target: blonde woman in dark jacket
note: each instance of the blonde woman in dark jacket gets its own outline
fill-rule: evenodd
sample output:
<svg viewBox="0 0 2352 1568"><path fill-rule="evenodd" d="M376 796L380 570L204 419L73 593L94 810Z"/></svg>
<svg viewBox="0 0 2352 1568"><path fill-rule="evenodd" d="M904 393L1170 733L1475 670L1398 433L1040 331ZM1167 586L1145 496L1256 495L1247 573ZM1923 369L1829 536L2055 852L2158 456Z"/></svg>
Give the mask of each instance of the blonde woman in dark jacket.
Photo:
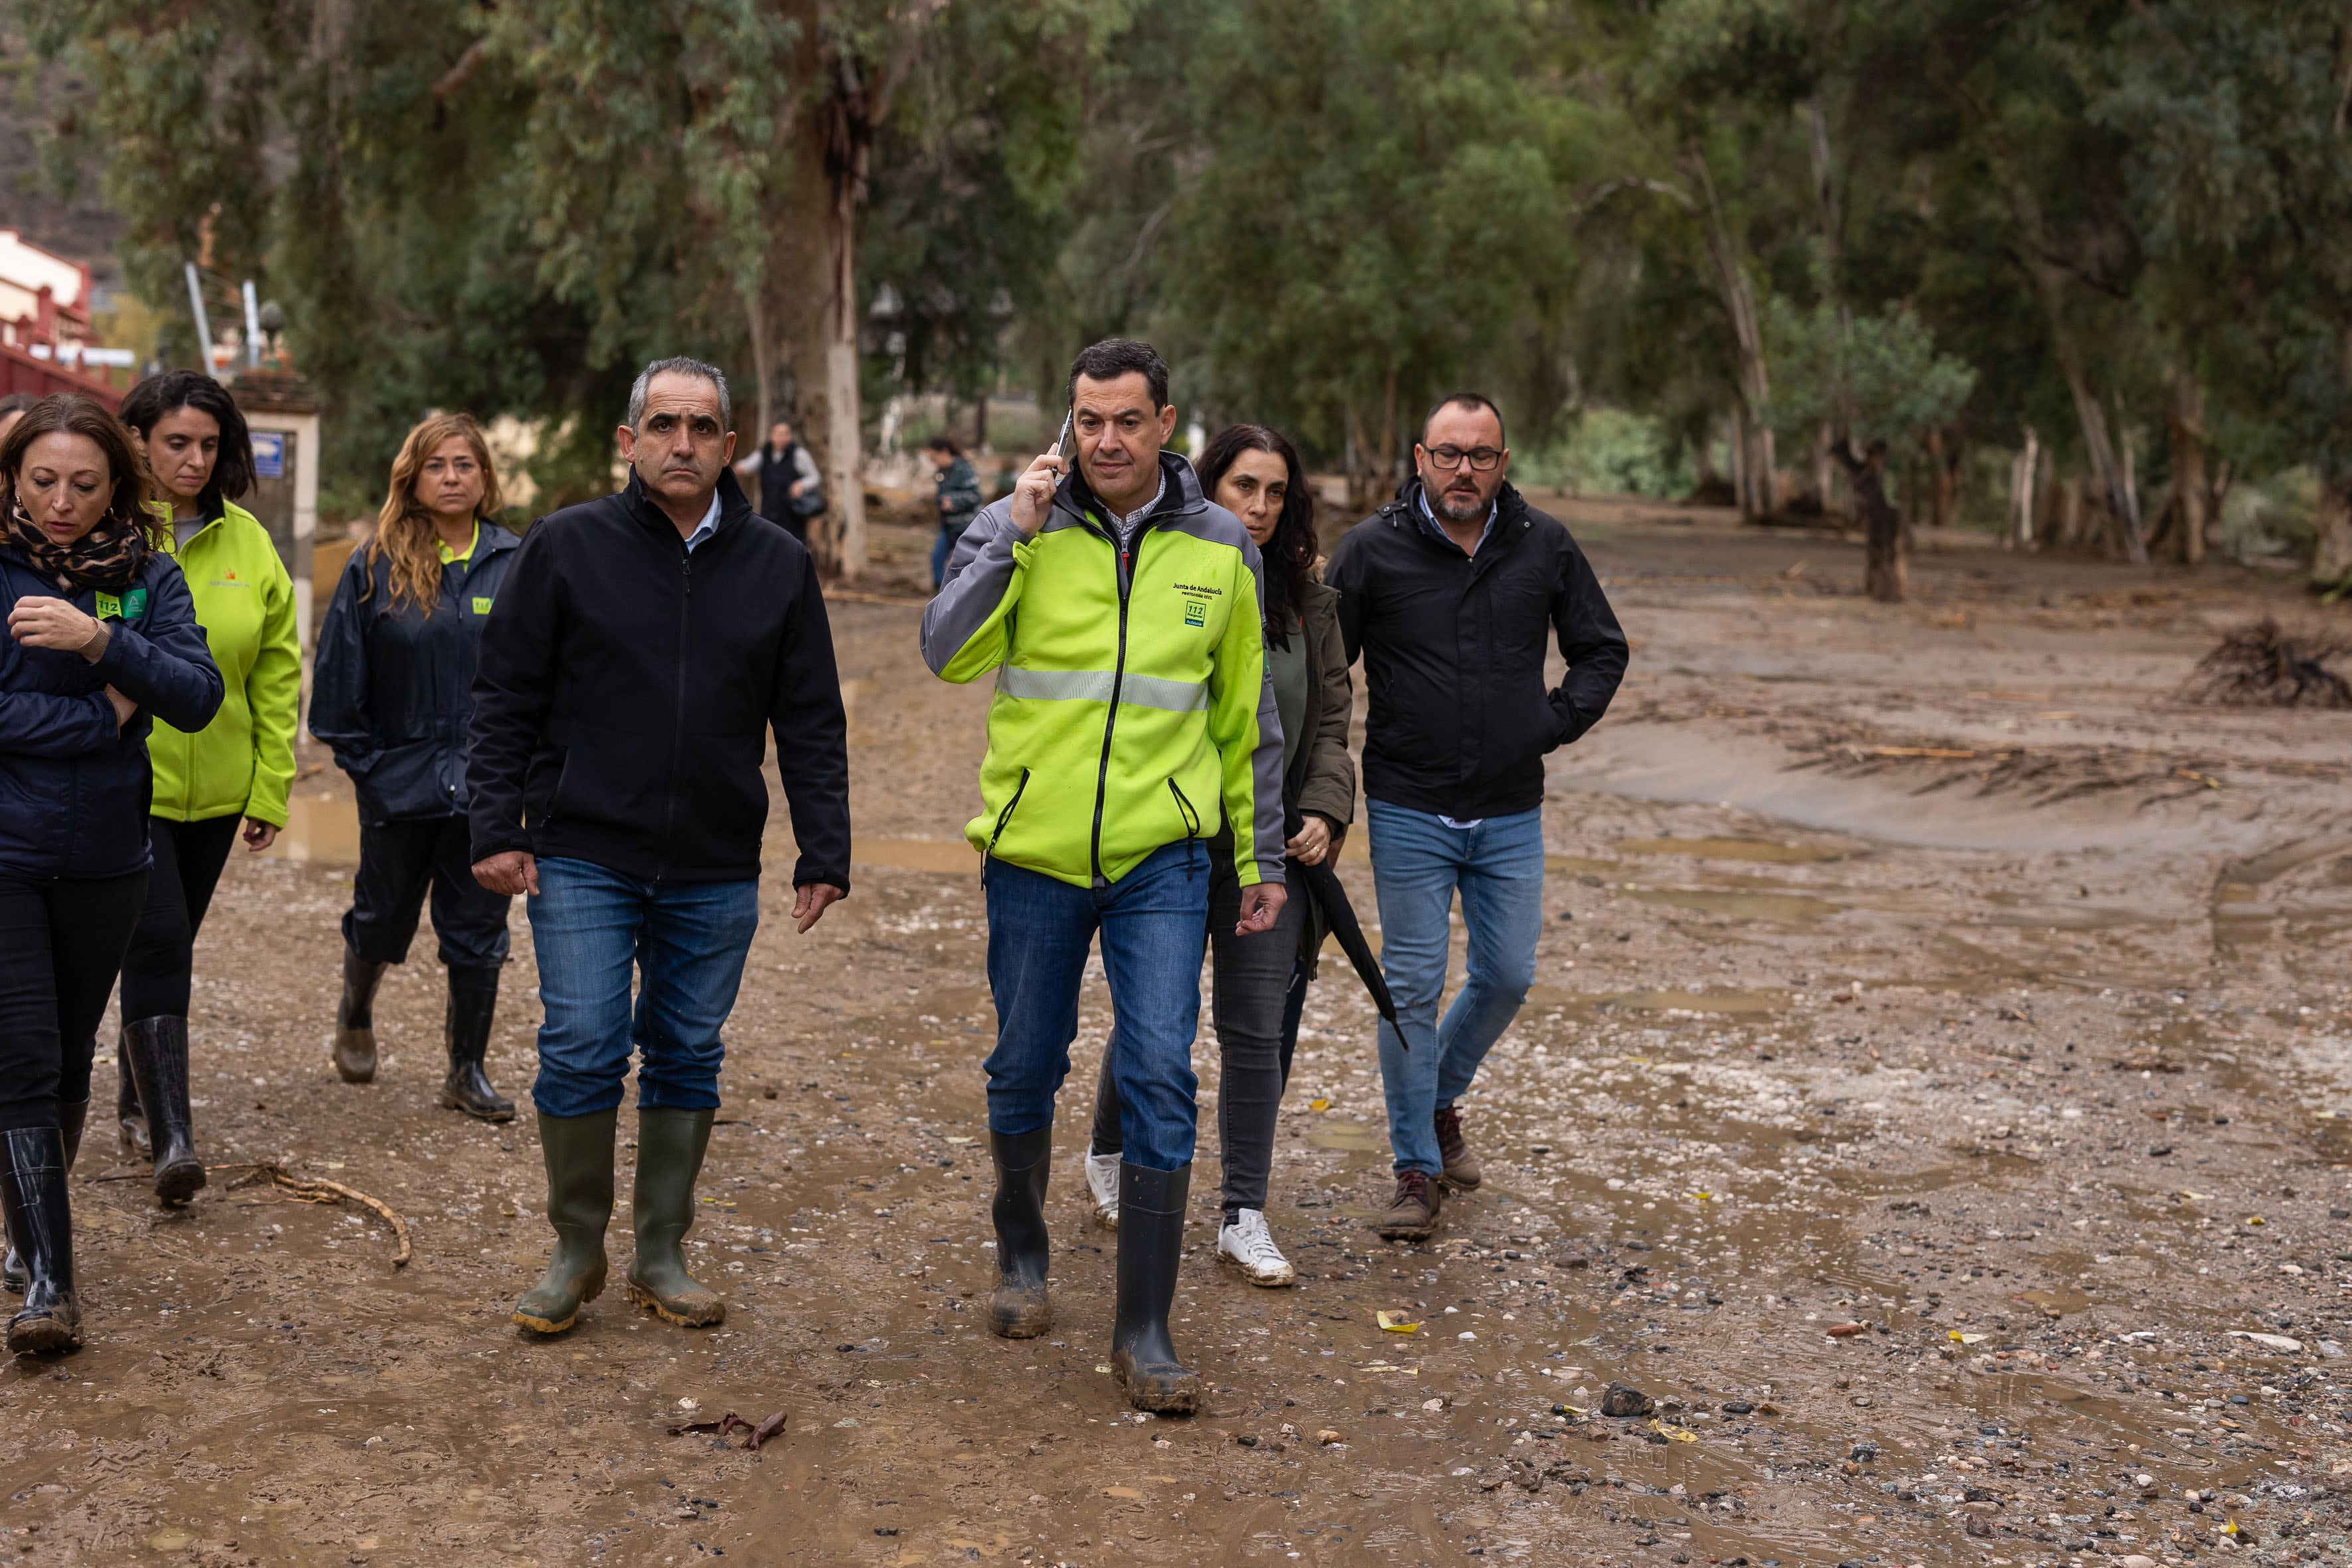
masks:
<svg viewBox="0 0 2352 1568"><path fill-rule="evenodd" d="M1353 705L1352 686L1339 623L1337 593L1312 576L1318 552L1311 491L1296 449L1285 437L1263 426L1235 424L1213 436L1197 464L1202 490L1242 521L1264 560L1265 650L1283 734L1285 805L1302 825L1286 845L1288 860L1317 866L1335 856L1352 817L1357 777L1346 746ZM1321 913L1295 869L1287 879L1291 894L1272 931L1249 936L1235 934L1237 889L1223 880L1213 891L1209 934L1214 982L1213 1016L1222 1057L1218 1105L1223 1210L1217 1253L1253 1283L1272 1288L1292 1284L1296 1273L1270 1236L1265 1213L1278 1106L1288 1078L1305 995L1326 931ZM1115 1028L1098 1080L1095 1125L1086 1172L1100 1219L1118 1226L1121 1108L1108 1067L1118 1041ZM1230 865L1232 854L1213 850L1211 865Z"/></svg>

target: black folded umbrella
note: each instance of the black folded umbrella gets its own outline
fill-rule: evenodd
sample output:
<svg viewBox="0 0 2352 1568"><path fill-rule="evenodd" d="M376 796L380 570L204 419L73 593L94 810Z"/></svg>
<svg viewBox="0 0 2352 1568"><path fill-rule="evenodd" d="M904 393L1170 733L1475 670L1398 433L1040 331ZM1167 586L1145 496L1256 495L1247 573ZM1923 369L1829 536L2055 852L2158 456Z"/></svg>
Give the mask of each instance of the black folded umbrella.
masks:
<svg viewBox="0 0 2352 1568"><path fill-rule="evenodd" d="M1297 866L1320 907L1330 933L1337 937L1381 1016L1393 1025L1396 1019L1393 1001L1376 956L1372 952L1341 882L1327 860L1324 864L1311 866L1294 860L1289 864Z"/></svg>

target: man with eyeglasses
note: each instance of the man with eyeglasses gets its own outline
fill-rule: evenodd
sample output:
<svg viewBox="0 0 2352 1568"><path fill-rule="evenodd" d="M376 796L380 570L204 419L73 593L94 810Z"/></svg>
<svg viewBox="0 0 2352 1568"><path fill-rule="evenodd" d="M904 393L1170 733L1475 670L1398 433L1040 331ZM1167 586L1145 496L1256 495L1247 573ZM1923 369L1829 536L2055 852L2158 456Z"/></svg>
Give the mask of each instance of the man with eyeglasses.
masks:
<svg viewBox="0 0 2352 1568"><path fill-rule="evenodd" d="M632 1258L624 1280L626 1300L683 1327L721 1323L726 1302L690 1274L681 1245L697 1215L695 1190L714 1123L723 1039L759 920L762 840L771 802L761 767L770 732L798 852L791 917L803 935L848 890L851 846L845 712L825 608L810 553L784 527L754 513L729 465L736 442L725 375L708 363L675 357L651 363L635 382L616 442L631 475L620 491L553 512L530 528L488 618L475 685L468 778L474 877L493 892L526 896L544 1012L534 1098L555 1246L544 1276L518 1300L512 1321L540 1335L566 1331L606 1285L605 1232L614 1209L617 1117L633 1054L638 1058Z"/></svg>
<svg viewBox="0 0 2352 1568"><path fill-rule="evenodd" d="M1628 666L1628 644L1587 560L1566 529L1507 483L1508 455L1500 410L1486 395L1462 391L1431 408L1413 454L1417 471L1392 501L1352 528L1334 551L1326 579L1340 595L1340 625L1349 662L1362 657L1370 699L1363 758L1369 844L1382 933L1381 961L1397 1015L1378 1032L1397 1187L1376 1226L1385 1238L1424 1240L1437 1228L1443 1184L1475 1190L1482 1173L1463 1135L1458 1103L1530 986L1542 917L1544 755L1579 738L1602 716ZM1468 943L1465 984L1440 1022L1438 1010L1448 970L1450 913L1458 890ZM1545 688L1546 642L1555 636L1569 669L1558 688Z"/></svg>

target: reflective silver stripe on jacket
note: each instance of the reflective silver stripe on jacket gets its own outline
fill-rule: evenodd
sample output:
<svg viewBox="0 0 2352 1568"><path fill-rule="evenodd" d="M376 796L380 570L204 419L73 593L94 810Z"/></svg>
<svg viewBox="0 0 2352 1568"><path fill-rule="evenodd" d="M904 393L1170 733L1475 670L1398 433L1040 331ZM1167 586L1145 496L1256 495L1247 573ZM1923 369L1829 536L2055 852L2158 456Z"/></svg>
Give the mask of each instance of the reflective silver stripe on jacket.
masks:
<svg viewBox="0 0 2352 1568"><path fill-rule="evenodd" d="M1115 671L1051 671L1005 665L998 670L996 685L1001 695L1023 700L1110 701L1114 688ZM1129 673L1118 689L1121 703L1181 713L1206 710L1211 703L1206 684Z"/></svg>

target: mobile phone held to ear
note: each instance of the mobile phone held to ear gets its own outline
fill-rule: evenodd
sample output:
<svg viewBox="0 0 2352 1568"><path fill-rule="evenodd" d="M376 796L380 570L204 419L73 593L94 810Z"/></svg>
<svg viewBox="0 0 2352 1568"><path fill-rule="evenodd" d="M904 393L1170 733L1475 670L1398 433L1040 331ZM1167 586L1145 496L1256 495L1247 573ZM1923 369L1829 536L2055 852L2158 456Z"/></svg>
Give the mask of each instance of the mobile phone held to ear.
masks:
<svg viewBox="0 0 2352 1568"><path fill-rule="evenodd" d="M1058 458L1064 456L1074 431L1074 411L1066 413L1066 417L1049 455Z"/></svg>

